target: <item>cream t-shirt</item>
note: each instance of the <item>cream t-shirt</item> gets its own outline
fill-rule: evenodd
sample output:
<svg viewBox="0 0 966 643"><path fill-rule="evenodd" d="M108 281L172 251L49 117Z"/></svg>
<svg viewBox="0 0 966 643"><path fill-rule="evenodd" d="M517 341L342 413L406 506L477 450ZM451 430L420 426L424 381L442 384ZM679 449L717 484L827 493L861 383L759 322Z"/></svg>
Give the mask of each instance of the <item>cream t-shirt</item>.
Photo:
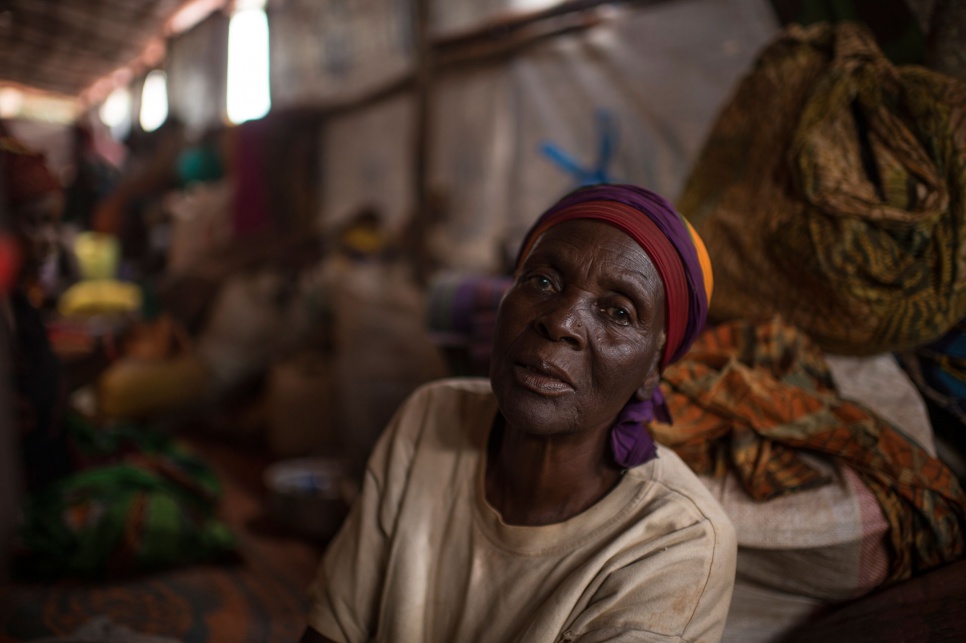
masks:
<svg viewBox="0 0 966 643"><path fill-rule="evenodd" d="M361 494L324 556L313 588L309 625L334 641L431 642L718 641L723 631L735 577L736 541L733 527L716 500L673 452L659 447L658 458L626 472L616 487L588 510L562 523L535 527L507 525L484 498L485 447L498 406L486 379L449 379L423 386L403 404L378 442L369 462Z"/></svg>

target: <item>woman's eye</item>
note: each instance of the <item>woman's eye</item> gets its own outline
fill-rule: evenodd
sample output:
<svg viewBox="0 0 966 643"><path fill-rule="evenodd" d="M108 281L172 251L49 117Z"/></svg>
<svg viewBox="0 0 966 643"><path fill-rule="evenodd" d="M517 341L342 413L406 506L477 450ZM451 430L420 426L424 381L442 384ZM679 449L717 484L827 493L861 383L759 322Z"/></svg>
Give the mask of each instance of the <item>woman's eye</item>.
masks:
<svg viewBox="0 0 966 643"><path fill-rule="evenodd" d="M603 312L620 325L629 325L631 322L631 315L629 311L624 308L617 306L603 308Z"/></svg>
<svg viewBox="0 0 966 643"><path fill-rule="evenodd" d="M531 283L539 290L544 291L550 290L552 287L552 283L549 278L541 275L535 275L530 278Z"/></svg>

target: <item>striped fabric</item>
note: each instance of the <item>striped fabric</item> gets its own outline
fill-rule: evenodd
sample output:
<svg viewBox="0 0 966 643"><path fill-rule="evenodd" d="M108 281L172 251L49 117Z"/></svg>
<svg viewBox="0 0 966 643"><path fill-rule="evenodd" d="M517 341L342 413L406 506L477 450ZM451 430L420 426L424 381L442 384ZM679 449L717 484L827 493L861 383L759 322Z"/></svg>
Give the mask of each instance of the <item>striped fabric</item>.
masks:
<svg viewBox="0 0 966 643"><path fill-rule="evenodd" d="M456 375L486 375L489 371L489 364L498 307L503 295L512 282L511 277L480 275L442 274L429 284L426 310L427 324L431 337L436 344L444 348L460 351L464 360L450 366Z"/></svg>

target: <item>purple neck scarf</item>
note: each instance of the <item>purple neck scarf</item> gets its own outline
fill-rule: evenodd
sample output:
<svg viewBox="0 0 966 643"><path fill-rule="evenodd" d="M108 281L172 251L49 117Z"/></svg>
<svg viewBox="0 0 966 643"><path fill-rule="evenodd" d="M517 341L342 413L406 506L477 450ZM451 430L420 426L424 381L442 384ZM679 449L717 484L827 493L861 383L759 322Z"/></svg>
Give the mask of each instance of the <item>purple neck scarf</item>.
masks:
<svg viewBox="0 0 966 643"><path fill-rule="evenodd" d="M648 424L656 419L665 423L671 423L671 418L659 386L657 386L651 400L641 401L631 401L623 408L610 432L610 443L613 457L618 465L626 469L643 464L656 457L656 445L647 428Z"/></svg>

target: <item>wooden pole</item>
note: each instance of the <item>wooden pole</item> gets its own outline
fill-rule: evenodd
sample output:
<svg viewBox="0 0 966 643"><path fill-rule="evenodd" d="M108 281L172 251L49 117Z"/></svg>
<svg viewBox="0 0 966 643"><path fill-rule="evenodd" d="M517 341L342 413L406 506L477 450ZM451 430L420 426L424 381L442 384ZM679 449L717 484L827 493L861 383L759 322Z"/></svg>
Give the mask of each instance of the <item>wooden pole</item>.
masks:
<svg viewBox="0 0 966 643"><path fill-rule="evenodd" d="M413 137L413 210L410 224L413 238L409 240L415 243L417 248L424 248L425 238L428 228L426 218L431 207L429 177L433 107L432 100L432 90L434 66L433 46L430 22L430 0L414 0L414 23L413 27L415 54L414 97L415 107ZM421 267L417 266L416 280L423 281L426 277ZM416 264L422 264L421 251L417 251Z"/></svg>

